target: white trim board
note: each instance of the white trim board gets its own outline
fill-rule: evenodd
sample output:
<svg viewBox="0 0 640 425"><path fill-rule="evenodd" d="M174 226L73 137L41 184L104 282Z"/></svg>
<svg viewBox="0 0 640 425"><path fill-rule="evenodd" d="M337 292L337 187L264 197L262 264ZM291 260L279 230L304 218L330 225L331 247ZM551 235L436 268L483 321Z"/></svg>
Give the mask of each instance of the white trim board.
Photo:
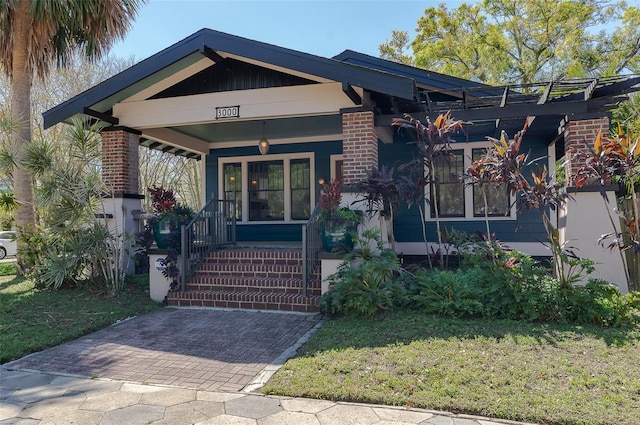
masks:
<svg viewBox="0 0 640 425"><path fill-rule="evenodd" d="M541 243L537 242L519 242L499 241L510 248L533 256L550 257L551 255L550 251ZM424 242L396 242L396 252L400 254L409 255L426 255L426 248ZM433 252L437 252L438 246L436 242L429 241L429 249L433 249Z"/></svg>
<svg viewBox="0 0 640 425"><path fill-rule="evenodd" d="M165 127L222 122L232 122L263 119L337 114L343 108L353 107L353 102L343 93L341 83L328 83L297 86L292 86L199 94L171 98L134 101L117 103L113 108L113 115L118 118L120 125L135 128ZM240 117L221 120L215 120L215 108L238 104Z"/></svg>

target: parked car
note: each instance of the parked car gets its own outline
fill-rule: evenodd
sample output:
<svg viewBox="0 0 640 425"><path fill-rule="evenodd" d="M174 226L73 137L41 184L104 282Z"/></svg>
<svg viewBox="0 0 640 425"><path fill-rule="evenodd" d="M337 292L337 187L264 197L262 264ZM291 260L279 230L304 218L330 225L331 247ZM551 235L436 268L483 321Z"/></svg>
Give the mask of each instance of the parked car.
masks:
<svg viewBox="0 0 640 425"><path fill-rule="evenodd" d="M7 255L11 256L15 256L17 252L16 233L15 231L0 231L0 259L4 259Z"/></svg>

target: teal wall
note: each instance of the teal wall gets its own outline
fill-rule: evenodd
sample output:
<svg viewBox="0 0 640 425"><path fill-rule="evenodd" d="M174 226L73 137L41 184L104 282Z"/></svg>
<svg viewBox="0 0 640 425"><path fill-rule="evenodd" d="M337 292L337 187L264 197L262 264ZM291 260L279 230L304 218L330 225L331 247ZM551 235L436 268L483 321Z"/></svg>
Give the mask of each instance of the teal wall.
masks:
<svg viewBox="0 0 640 425"><path fill-rule="evenodd" d="M538 211L531 211L518 214L517 220L508 220L490 219L490 232L495 234L497 239L506 242L539 242L545 240L545 231ZM398 242L423 242L419 211L416 205L409 209L404 203L395 218L394 229L394 234ZM407 139L396 135L393 144L379 144L379 162L389 164L407 162L417 157L416 147ZM463 219L451 221L441 221L441 229L454 229L470 233L481 232L486 234L486 225L483 217L471 219ZM524 139L522 152L529 153L529 159L541 158L540 162L545 162L548 154L546 142ZM431 220L426 222L427 238L429 242L437 242L436 225L435 221ZM455 149L454 142L451 149Z"/></svg>
<svg viewBox="0 0 640 425"><path fill-rule="evenodd" d="M544 228L538 211L530 211L525 213L520 213L517 220L503 220L495 219L490 221L490 230L499 240L507 242L540 242L545 240ZM330 155L342 153L342 141L300 143L270 146L269 154L278 154L308 152L313 152L315 159L315 176L312 176L312 181L316 182L320 176L328 180L330 173ZM239 224L237 228L237 240L242 241L296 241L301 239L301 224ZM231 148L212 149L206 159L206 186L208 197L214 196L219 199L218 186L218 158L225 157L252 156L258 154L257 146ZM396 217L394 228L395 237L398 242L423 242L419 211L416 206L410 209L404 203ZM396 134L393 144L379 143L379 153L380 163L389 164L409 161L417 156L415 147L405 138ZM468 233L485 232L485 223L483 218L470 219L441 222L441 227L449 229L454 228ZM546 143L541 140L524 140L522 152L529 152L529 158L542 158L540 162L545 162L548 153ZM435 221L428 221L426 225L427 231L427 239L432 242L437 241ZM320 192L316 186L316 203Z"/></svg>
<svg viewBox="0 0 640 425"><path fill-rule="evenodd" d="M271 145L269 149L269 153L264 159L273 154L285 154L292 153L313 152L315 173L311 180L317 185L318 178L322 177L329 181L330 171L330 155L342 154L342 140L338 141L318 142ZM301 240L301 224L270 223L268 224L237 224L237 241L296 241ZM221 200L218 183L219 170L218 163L219 158L228 157L248 156L259 155L257 142L255 146L218 149L211 149L206 158L206 183L207 199L214 197ZM316 185L316 204L320 191Z"/></svg>

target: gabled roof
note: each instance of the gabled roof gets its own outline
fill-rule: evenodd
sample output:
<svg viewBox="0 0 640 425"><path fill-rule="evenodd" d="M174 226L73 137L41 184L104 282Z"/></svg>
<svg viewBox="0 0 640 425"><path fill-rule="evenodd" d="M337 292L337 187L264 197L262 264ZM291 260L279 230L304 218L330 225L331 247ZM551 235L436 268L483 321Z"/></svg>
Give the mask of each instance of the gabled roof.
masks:
<svg viewBox="0 0 640 425"><path fill-rule="evenodd" d="M608 115L613 108L630 93L640 89L640 76L630 76L537 83L533 85L496 87L409 66L347 50L331 59L313 55L208 29L203 29L44 113L45 129L81 113L114 125L120 121L110 113L114 105L127 99L146 100L156 95L179 96L190 92L182 86L197 85L197 90L209 90L198 80L214 66L224 66L228 71L233 61L245 62L263 70L267 69L301 78L288 84L299 84L303 78L306 84L342 82L342 90L357 104L361 100L352 86L360 87L368 92L376 113L376 126L389 126L393 118L405 113L424 114L432 118L449 110L456 119L474 121L473 132L485 136L493 131L520 129L525 118L531 123L528 134L539 132L542 137L554 139L563 120ZM216 135L233 141L255 136L256 126L249 121L217 124ZM190 137L212 143L210 124L204 123L170 128ZM271 127L275 129L280 125L299 134L299 128L293 129L290 124L295 122L301 127L311 128L308 117L275 120ZM141 143L156 149L169 150L178 148L142 138ZM315 120L327 129L339 129L340 124L332 117L326 117L330 122Z"/></svg>
<svg viewBox="0 0 640 425"><path fill-rule="evenodd" d="M305 53L208 29L203 29L186 38L44 113L44 127L48 128L77 114L87 113L87 108L95 113L106 113L114 104L191 65L205 57L217 63L226 54L320 78L335 81L391 96L413 101L416 92L415 83L411 78Z"/></svg>

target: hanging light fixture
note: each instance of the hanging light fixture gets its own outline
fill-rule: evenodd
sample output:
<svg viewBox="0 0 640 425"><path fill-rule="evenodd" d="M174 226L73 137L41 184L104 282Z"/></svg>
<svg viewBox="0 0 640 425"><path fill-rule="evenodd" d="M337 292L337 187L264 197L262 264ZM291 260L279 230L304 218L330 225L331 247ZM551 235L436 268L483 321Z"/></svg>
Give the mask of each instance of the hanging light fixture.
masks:
<svg viewBox="0 0 640 425"><path fill-rule="evenodd" d="M269 146L270 146L268 141L264 135L264 131L265 123L263 120L263 134L258 144L259 152L260 150L261 155L265 155L267 154L269 150Z"/></svg>

